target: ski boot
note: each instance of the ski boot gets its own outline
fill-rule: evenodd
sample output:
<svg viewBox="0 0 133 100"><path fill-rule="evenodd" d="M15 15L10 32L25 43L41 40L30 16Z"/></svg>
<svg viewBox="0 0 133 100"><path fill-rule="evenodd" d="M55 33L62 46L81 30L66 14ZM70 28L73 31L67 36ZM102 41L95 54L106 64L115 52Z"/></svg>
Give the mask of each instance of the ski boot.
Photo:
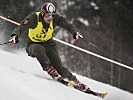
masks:
<svg viewBox="0 0 133 100"><path fill-rule="evenodd" d="M66 86L71 86L80 91L85 92L90 89L88 86L82 83L76 79L73 81L69 81L68 85Z"/></svg>
<svg viewBox="0 0 133 100"><path fill-rule="evenodd" d="M43 70L45 71L54 79L58 81L63 80L63 78L57 71L53 66L49 66Z"/></svg>

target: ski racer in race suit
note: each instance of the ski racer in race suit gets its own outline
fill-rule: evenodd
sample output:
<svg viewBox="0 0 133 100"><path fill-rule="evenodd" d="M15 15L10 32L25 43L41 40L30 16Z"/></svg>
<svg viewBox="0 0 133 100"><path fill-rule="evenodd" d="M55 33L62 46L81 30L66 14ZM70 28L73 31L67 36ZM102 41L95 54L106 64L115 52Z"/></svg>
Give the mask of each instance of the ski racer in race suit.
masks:
<svg viewBox="0 0 133 100"><path fill-rule="evenodd" d="M39 12L35 12L30 14L22 21L18 27L19 28L14 29L14 30L11 35L11 39L10 39L12 43L17 43L18 41L18 37L23 33L26 31L27 31L28 38L27 42L26 51L30 57L36 57L39 62L41 65L44 71L47 71L50 76L55 79L58 80L62 77L63 78L67 78L68 80L72 80L76 82L79 82L75 76L67 69L63 66L58 52L57 50L56 43L52 38L53 36L53 32L55 27L58 26L63 28L66 29L72 33L74 39L78 40L78 39L83 37L78 31L76 27L72 24L68 23L65 18L57 14L56 15L56 10L54 5L51 3L48 2L43 4L40 11Z"/></svg>

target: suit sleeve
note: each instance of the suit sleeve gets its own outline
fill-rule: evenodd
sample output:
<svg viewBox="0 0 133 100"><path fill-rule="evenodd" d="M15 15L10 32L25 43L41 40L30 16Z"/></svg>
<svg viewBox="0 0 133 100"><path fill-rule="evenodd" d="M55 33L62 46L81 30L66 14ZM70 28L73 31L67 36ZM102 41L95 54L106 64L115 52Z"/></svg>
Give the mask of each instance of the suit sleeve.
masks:
<svg viewBox="0 0 133 100"><path fill-rule="evenodd" d="M74 32L78 32L78 30L75 25L70 23L63 17L59 15L57 15L56 18L55 22L57 25L58 26L67 30L73 34Z"/></svg>
<svg viewBox="0 0 133 100"><path fill-rule="evenodd" d="M35 13L33 13L29 14L23 21L22 20L19 26L13 30L12 34L16 34L17 36L21 36L22 33L26 33L26 30L27 32L29 28L34 28L36 25L37 21L37 17Z"/></svg>

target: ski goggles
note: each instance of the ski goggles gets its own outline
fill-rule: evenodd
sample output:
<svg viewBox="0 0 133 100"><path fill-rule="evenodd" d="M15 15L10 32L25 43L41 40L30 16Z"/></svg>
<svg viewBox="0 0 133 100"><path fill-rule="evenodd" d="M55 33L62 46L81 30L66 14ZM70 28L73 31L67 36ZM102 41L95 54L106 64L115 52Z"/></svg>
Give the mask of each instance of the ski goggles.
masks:
<svg viewBox="0 0 133 100"><path fill-rule="evenodd" d="M45 16L47 18L54 18L55 17L55 13L45 13L44 17Z"/></svg>

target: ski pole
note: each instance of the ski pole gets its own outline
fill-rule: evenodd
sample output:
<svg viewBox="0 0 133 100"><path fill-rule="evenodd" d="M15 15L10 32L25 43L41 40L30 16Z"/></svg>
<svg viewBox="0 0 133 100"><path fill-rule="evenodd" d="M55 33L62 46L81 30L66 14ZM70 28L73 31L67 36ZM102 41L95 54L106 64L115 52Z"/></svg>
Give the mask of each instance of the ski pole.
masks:
<svg viewBox="0 0 133 100"><path fill-rule="evenodd" d="M1 44L0 45L4 45L12 42L9 41Z"/></svg>
<svg viewBox="0 0 133 100"><path fill-rule="evenodd" d="M119 56L107 50L104 50L103 48L97 46L91 42L86 40L82 38L81 38L85 43L92 45L94 47L97 49L106 53L110 55L113 55L114 57L119 58L121 60L125 62L129 62L128 64L130 66L133 65L133 62L130 62L126 59L119 57ZM130 64L129 64L130 63Z"/></svg>

